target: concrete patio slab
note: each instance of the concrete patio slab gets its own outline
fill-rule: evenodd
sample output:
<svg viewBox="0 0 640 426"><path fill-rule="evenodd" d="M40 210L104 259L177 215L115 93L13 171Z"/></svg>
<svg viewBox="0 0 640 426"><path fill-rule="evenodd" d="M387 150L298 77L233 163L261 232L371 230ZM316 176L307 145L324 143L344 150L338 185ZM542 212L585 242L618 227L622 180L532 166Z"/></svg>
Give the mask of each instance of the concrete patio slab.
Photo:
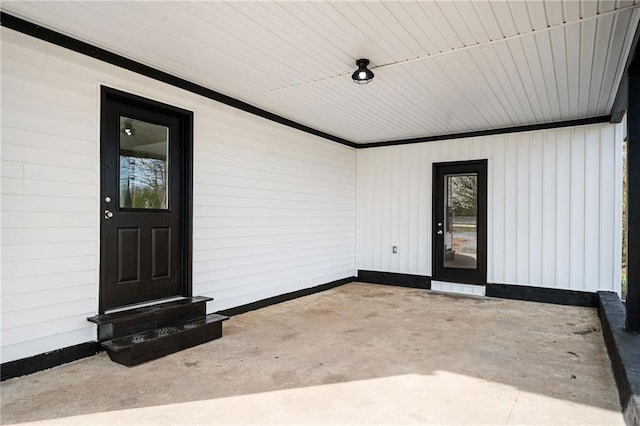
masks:
<svg viewBox="0 0 640 426"><path fill-rule="evenodd" d="M224 324L224 338L130 369L112 362L103 354L2 383L2 423L91 424L342 424L349 423L402 424L625 424L595 308L572 307L498 299L455 296L408 288L355 283L233 317Z"/></svg>

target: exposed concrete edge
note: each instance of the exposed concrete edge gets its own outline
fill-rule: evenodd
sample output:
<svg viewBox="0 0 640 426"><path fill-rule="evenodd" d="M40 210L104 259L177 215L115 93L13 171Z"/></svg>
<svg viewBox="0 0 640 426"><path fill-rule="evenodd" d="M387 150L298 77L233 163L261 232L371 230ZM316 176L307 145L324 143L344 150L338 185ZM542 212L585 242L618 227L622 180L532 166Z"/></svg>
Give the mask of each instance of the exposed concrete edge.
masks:
<svg viewBox="0 0 640 426"><path fill-rule="evenodd" d="M617 294L612 292L598 292L598 313L602 323L603 333L619 394L624 418L628 426L640 426L640 335L635 333L627 332L625 328L625 308Z"/></svg>

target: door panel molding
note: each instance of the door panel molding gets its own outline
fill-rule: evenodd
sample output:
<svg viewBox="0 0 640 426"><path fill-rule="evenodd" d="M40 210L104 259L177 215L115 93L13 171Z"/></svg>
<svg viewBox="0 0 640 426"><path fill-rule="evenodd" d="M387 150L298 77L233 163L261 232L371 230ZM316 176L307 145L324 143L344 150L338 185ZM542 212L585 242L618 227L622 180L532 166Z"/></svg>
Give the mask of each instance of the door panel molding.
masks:
<svg viewBox="0 0 640 426"><path fill-rule="evenodd" d="M140 113L140 119L153 123L156 116L171 125L170 141L179 139L181 143L176 152L179 158L178 167L180 173L177 193L169 197L168 209L150 209L138 210L140 215L145 217L145 229L138 229L138 238L148 239L150 244L148 253L142 253L143 259L137 259L137 263L145 262L153 266L151 271L138 271L138 279L150 279L159 285L178 264L181 271L179 278L180 282L178 292L183 296L192 296L192 239L193 197L193 112L107 87L101 85L101 118L100 129L101 133L100 148L101 161L100 240L100 286L99 311L102 315L106 309L114 308L113 302L108 303L106 282L111 282L114 272L120 275L118 271L110 271L108 267L110 261L113 266L113 252L120 248L110 243L107 233L118 220L118 212L137 211L133 209L120 208L118 195L112 193L114 183L105 178L119 172L119 167L113 157L114 131L112 127L116 116ZM179 212L176 224L181 247L178 257L167 265L159 264L167 255L171 241L169 236L158 234L157 230L167 226L160 217L164 214L170 215L172 211ZM157 292L150 287L148 299L157 299ZM171 176L173 170L167 173L170 184L178 176ZM127 266L127 276L131 275L131 265L118 265L118 269L122 266ZM105 200L106 196L112 197L110 203ZM112 221L106 226L108 220Z"/></svg>
<svg viewBox="0 0 640 426"><path fill-rule="evenodd" d="M488 159L479 160L433 163L432 190L432 272L434 280L464 283L469 284L486 284L487 280L487 175ZM475 268L464 269L464 268L449 267L445 266L444 241L444 231L443 227L446 222L444 201L445 197L445 175L468 174L476 174L477 178L476 231L476 263Z"/></svg>

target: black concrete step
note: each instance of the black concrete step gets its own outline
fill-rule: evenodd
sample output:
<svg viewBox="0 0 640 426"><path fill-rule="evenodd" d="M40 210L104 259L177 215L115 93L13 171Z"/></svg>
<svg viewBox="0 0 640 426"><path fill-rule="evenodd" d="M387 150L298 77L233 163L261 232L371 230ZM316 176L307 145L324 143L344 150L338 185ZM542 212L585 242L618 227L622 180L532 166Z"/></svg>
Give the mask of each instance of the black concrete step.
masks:
<svg viewBox="0 0 640 426"><path fill-rule="evenodd" d="M229 317L216 314L211 314L184 322L149 330L141 333L102 342L101 343L113 361L128 366L134 366L152 360L222 337L222 322Z"/></svg>
<svg viewBox="0 0 640 426"><path fill-rule="evenodd" d="M202 317L206 315L206 303L214 299L207 297L187 297L178 300L101 315L94 316L86 319L98 325L98 341L115 339L153 329Z"/></svg>

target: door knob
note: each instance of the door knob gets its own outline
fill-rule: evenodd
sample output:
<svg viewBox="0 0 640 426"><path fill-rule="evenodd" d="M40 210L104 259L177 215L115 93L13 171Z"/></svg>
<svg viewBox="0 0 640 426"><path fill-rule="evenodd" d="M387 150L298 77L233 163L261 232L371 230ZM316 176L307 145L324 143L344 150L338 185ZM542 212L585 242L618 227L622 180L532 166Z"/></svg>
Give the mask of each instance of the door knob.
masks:
<svg viewBox="0 0 640 426"><path fill-rule="evenodd" d="M442 230L438 230L437 233L438 235L442 235L443 233L443 231Z"/></svg>
<svg viewBox="0 0 640 426"><path fill-rule="evenodd" d="M105 219L109 219L113 217L113 212L112 212L109 210L105 210L104 213L104 217Z"/></svg>

